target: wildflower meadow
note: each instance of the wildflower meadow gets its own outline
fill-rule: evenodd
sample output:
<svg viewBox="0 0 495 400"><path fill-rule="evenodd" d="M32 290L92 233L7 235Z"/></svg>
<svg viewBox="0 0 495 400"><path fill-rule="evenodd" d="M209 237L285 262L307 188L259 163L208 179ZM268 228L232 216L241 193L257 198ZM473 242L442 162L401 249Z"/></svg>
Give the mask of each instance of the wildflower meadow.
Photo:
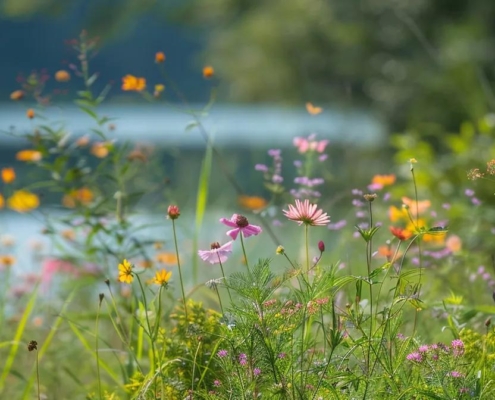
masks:
<svg viewBox="0 0 495 400"><path fill-rule="evenodd" d="M154 64L162 77L156 81L129 73L107 85L91 67L99 43L86 32L68 43L74 57L58 71L33 71L22 77L10 98L24 112L30 128L20 129L2 120L2 137L17 139L23 146L1 170L0 221L24 221L43 238L22 247L16 223L0 223L0 399L116 399L215 400L281 399L300 400L362 399L495 399L495 330L491 320L495 310L495 218L493 177L495 173L495 123L492 113L462 124L457 132L441 132L437 138L424 138L419 131L394 133L376 154L354 153L315 131L292 138L293 146L250 153L245 148L242 163L219 143L205 125L221 84L213 63L196 72L210 85L210 101L200 106L190 104L167 71L167 49L156 49L147 62ZM191 118L183 134L201 138L203 148L193 156L182 155L179 149L120 139L118 119L100 113L100 107L116 91L119 96L168 108ZM79 91L67 93L93 127L82 135L71 134L64 121L47 118L47 111L58 105L53 89L77 80ZM310 102L300 105L307 118L321 118L326 106Z"/></svg>

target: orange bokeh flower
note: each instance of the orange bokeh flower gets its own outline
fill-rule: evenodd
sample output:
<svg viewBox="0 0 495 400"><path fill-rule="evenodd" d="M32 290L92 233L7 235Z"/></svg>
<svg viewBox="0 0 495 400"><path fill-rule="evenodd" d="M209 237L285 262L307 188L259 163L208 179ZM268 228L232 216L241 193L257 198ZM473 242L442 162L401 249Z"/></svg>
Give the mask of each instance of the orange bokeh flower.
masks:
<svg viewBox="0 0 495 400"><path fill-rule="evenodd" d="M317 115L319 114L324 110L320 107L314 106L312 103L308 102L305 104L307 112L311 115Z"/></svg>
<svg viewBox="0 0 495 400"><path fill-rule="evenodd" d="M176 255L175 253L167 252L161 252L157 254L156 254L155 258L158 263L161 263L167 265L176 265L178 260Z"/></svg>
<svg viewBox="0 0 495 400"><path fill-rule="evenodd" d="M407 206L408 206L410 211L412 215L416 216L416 210L418 214L420 214L424 213L431 205L431 201L429 200L425 200L416 202L416 200L412 199L407 198L409 197L402 197L402 202Z"/></svg>
<svg viewBox="0 0 495 400"><path fill-rule="evenodd" d="M203 69L203 76L205 79L209 79L213 77L214 75L214 68L211 66L205 66Z"/></svg>
<svg viewBox="0 0 495 400"><path fill-rule="evenodd" d="M412 236L412 232L408 230L398 227L391 226L390 228L390 232L397 238L402 241L404 241L408 239Z"/></svg>
<svg viewBox="0 0 495 400"><path fill-rule="evenodd" d="M155 53L155 62L158 63L162 63L164 62L166 58L164 52L160 52L162 51Z"/></svg>
<svg viewBox="0 0 495 400"><path fill-rule="evenodd" d="M463 249L462 248L462 241L460 237L456 235L452 235L447 238L445 243L447 248L448 248L451 252L456 253Z"/></svg>
<svg viewBox="0 0 495 400"><path fill-rule="evenodd" d="M111 150L112 144L109 142L97 142L92 145L90 152L95 156L99 158L105 158L109 153L110 148Z"/></svg>
<svg viewBox="0 0 495 400"><path fill-rule="evenodd" d="M71 190L68 194L64 195L62 199L62 203L65 207L70 208L74 208L78 205L86 205L92 202L94 198L94 194L90 189L86 187L81 187L83 188Z"/></svg>
<svg viewBox="0 0 495 400"><path fill-rule="evenodd" d="M18 101L25 97L25 92L21 90L16 90L10 94L10 99L14 101Z"/></svg>
<svg viewBox="0 0 495 400"><path fill-rule="evenodd" d="M238 203L240 206L249 210L253 210L255 211L260 210L266 207L267 203L267 202L264 198L256 196L252 196L242 195L238 197Z"/></svg>
<svg viewBox="0 0 495 400"><path fill-rule="evenodd" d="M8 207L15 211L22 213L30 211L37 208L40 204L38 196L28 191L24 190L20 190L14 192L11 197L7 198L7 203Z"/></svg>
<svg viewBox="0 0 495 400"><path fill-rule="evenodd" d="M16 176L14 168L8 167L10 168L3 168L1 171L1 177L4 183L9 184L13 182L15 180Z"/></svg>
<svg viewBox="0 0 495 400"><path fill-rule="evenodd" d="M4 207L5 203L5 200L2 194L0 194L0 209Z"/></svg>
<svg viewBox="0 0 495 400"><path fill-rule="evenodd" d="M143 91L146 87L146 79L141 77L137 77L129 74L122 78L122 90L127 91Z"/></svg>
<svg viewBox="0 0 495 400"><path fill-rule="evenodd" d="M81 137L76 140L76 145L79 147L84 147L88 145L90 140L88 135L86 135Z"/></svg>
<svg viewBox="0 0 495 400"><path fill-rule="evenodd" d="M59 82L68 82L71 78L71 76L69 72L65 70L60 70L55 73L55 80Z"/></svg>
<svg viewBox="0 0 495 400"><path fill-rule="evenodd" d="M35 116L35 111L31 108L26 111L26 115L29 119L33 119Z"/></svg>
<svg viewBox="0 0 495 400"><path fill-rule="evenodd" d="M371 184L374 185L380 185L381 187L388 186L394 184L396 180L396 176L394 174L382 175L378 175L380 174L373 176Z"/></svg>
<svg viewBox="0 0 495 400"><path fill-rule="evenodd" d="M7 255L0 255L0 266L5 267L11 267L16 261L15 257L11 255L5 254Z"/></svg>
<svg viewBox="0 0 495 400"><path fill-rule="evenodd" d="M36 150L20 150L16 155L16 159L20 161L40 161L42 157L42 153Z"/></svg>

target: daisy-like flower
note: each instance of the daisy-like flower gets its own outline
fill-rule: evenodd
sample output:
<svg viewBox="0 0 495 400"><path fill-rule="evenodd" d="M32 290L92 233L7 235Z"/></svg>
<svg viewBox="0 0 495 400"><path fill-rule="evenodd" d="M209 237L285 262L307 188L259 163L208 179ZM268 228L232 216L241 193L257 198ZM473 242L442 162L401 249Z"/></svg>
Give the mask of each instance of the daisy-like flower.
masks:
<svg viewBox="0 0 495 400"><path fill-rule="evenodd" d="M234 228L226 233L235 241L240 232L242 232L244 239L250 236L257 235L262 232L261 227L254 225L249 224L248 220L245 216L238 214L233 214L230 220L225 218L221 218L220 222L229 227Z"/></svg>
<svg viewBox="0 0 495 400"><path fill-rule="evenodd" d="M289 204L288 206L289 210L283 210L285 216L289 219L298 222L298 225L306 224L312 226L323 226L327 225L330 221L330 217L320 209L317 209L317 204L311 204L307 199L302 202L297 198L295 201L295 206Z"/></svg>
<svg viewBox="0 0 495 400"><path fill-rule="evenodd" d="M232 251L232 241L230 241L225 244L221 246L218 242L212 243L211 246L211 250L198 250L198 254L203 260L212 264L216 264L225 262L228 258Z"/></svg>
<svg viewBox="0 0 495 400"><path fill-rule="evenodd" d="M132 264L127 261L129 260L124 259L122 263L118 265L119 273L119 275L118 280L121 282L130 284L133 280L132 269Z"/></svg>
<svg viewBox="0 0 495 400"><path fill-rule="evenodd" d="M153 280L154 283L160 285L167 285L172 275L172 272L164 269L161 270L156 272L156 274Z"/></svg>

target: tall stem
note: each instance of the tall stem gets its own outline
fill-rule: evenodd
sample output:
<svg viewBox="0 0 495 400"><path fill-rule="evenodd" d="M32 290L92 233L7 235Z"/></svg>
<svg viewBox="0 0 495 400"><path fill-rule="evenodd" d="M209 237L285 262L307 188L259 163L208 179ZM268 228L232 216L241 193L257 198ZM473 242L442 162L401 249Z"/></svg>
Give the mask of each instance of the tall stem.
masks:
<svg viewBox="0 0 495 400"><path fill-rule="evenodd" d="M186 321L186 328L188 324L188 317L186 301L186 295L185 297L183 278L182 276L180 260L178 248L178 243L177 239L175 223L175 219L172 219L173 231L174 241L176 253L178 268L180 280L182 296L184 308L185 317Z"/></svg>

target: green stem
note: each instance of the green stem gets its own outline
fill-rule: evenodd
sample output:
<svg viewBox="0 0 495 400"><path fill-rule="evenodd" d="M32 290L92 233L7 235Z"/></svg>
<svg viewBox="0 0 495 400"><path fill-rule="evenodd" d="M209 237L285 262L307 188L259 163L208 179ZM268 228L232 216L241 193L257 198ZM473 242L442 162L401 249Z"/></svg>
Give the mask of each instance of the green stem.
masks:
<svg viewBox="0 0 495 400"><path fill-rule="evenodd" d="M179 274L181 287L182 297L186 322L186 328L189 322L187 310L186 298L184 288L183 278L182 276L180 260L178 246L175 223L175 219L172 219L173 231L174 241L177 260Z"/></svg>
<svg viewBox="0 0 495 400"><path fill-rule="evenodd" d="M99 318L101 310L102 297L100 299L97 312L95 326L95 347L96 367L97 371L98 391L100 400L102 400L102 396L101 377L100 371L99 352Z"/></svg>
<svg viewBox="0 0 495 400"><path fill-rule="evenodd" d="M230 299L231 304L233 303L230 290L227 284L226 276L225 275L223 265L220 259L220 255L217 254L219 261L219 262L221 269L222 274L227 291ZM223 310L222 313L223 315ZM217 291L218 293L218 290Z"/></svg>
<svg viewBox="0 0 495 400"><path fill-rule="evenodd" d="M310 266L309 265L309 244L308 240L309 234L309 225L307 224L305 224L305 242L306 260L306 272L309 273Z"/></svg>

